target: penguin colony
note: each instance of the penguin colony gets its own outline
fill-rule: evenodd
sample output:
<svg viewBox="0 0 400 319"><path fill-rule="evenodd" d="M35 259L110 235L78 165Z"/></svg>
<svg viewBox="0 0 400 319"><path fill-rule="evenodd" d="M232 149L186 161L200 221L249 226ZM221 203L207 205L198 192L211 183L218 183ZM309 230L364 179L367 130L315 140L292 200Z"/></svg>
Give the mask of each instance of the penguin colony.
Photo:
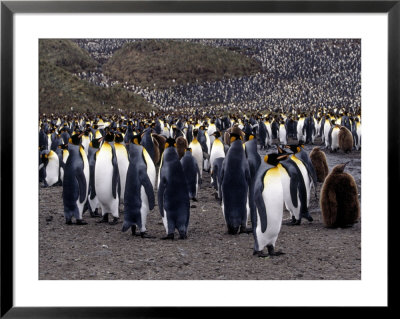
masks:
<svg viewBox="0 0 400 319"><path fill-rule="evenodd" d="M181 239L188 239L190 227L190 201L197 201L198 190L204 182L211 184L215 191L215 197L220 203L228 234L252 233L254 237L253 255L261 257L282 255L275 247L281 227L284 207L291 213L290 225L300 225L303 218L314 221L308 209L312 193L318 182L323 183L320 199L323 222L328 227L346 227L358 221L360 214L357 186L350 174L344 172L345 164L336 166L329 175L323 147L331 152L348 152L361 149L361 117L360 110L347 111L342 109L328 110L321 108L312 113L292 112L285 113L279 109L245 115L241 114L192 114L188 115L156 113L116 113L108 115L91 115L85 114L40 116L39 127L39 181L45 187L62 185L65 222L69 225L86 225L83 215L87 209L92 217L101 217L98 223L118 224L123 212L122 232L131 230L132 235L144 238L155 238L146 232L146 221L148 213L152 211L157 200L166 235L163 239L174 239L176 231ZM305 143L313 144L317 137L321 140L321 147L315 147L309 155L304 148ZM211 181L203 181L202 170L210 172ZM267 155L262 159L257 149L267 149Z"/></svg>

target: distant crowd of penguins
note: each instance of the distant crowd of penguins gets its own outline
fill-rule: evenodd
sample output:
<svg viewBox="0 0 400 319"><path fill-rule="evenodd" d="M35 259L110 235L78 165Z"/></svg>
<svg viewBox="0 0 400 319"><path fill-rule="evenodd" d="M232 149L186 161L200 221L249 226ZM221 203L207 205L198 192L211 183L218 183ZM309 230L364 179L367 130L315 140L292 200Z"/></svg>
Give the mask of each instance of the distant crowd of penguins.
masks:
<svg viewBox="0 0 400 319"><path fill-rule="evenodd" d="M220 203L228 234L254 233L254 255L261 257L278 255L283 252L274 249L281 228L284 208L290 212L290 225L300 225L302 219L313 220L308 210L312 189L316 190L317 182L323 183L320 196L320 203L323 222L328 227L344 227L353 225L361 217L357 186L352 176L344 171L346 163L335 166L330 175L325 154L319 147L314 147L309 155L304 148L304 144L314 144L316 138L321 138L321 145L332 152L340 150L347 153L361 148L361 112L350 113L345 110L318 110L314 113L286 114L278 109L267 113L224 115L209 114L178 116L173 114L139 113L100 115L77 114L69 115L41 115L39 123L39 182L45 187L61 184L66 225L87 225L82 215L87 209L92 217L101 217L99 223L118 224L120 215L120 204L123 205L123 232L131 229L132 235L144 238L155 238L146 231L146 218L157 202L166 234L162 239L174 239L176 229L180 239L187 239L189 225L191 201L197 201L198 190L204 182L203 171L208 171L211 176L210 183L215 190L215 197ZM263 149L267 152L264 158L258 152Z"/></svg>

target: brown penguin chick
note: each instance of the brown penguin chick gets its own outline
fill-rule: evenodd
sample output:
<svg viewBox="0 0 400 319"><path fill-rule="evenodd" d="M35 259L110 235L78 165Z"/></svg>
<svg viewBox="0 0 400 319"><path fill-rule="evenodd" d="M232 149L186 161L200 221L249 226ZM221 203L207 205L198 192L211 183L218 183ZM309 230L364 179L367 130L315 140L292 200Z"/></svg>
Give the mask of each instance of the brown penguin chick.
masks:
<svg viewBox="0 0 400 319"><path fill-rule="evenodd" d="M156 150L155 153L158 153L155 157L158 155L158 161L154 163L157 164L158 164L161 158L161 156L165 148L166 138L163 136L152 132L153 142L156 148L157 146L158 148L158 152Z"/></svg>
<svg viewBox="0 0 400 319"><path fill-rule="evenodd" d="M358 197L358 190L357 185L353 177L344 171L345 166L349 163L336 165L331 172L326 178L321 190L320 204L324 226L333 228L340 227L346 227L351 226L358 221L360 214L360 205Z"/></svg>
<svg viewBox="0 0 400 319"><path fill-rule="evenodd" d="M325 179L329 173L329 170L325 153L321 151L319 147L314 147L310 153L309 157L314 167L317 177L317 181L322 183Z"/></svg>
<svg viewBox="0 0 400 319"><path fill-rule="evenodd" d="M351 152L351 151L353 147L353 137L351 132L344 126L340 126L340 129L338 135L339 148L346 153Z"/></svg>
<svg viewBox="0 0 400 319"><path fill-rule="evenodd" d="M184 155L185 153L185 151L188 147L188 145L187 141L184 137L180 136L176 138L176 146L179 157L180 160Z"/></svg>

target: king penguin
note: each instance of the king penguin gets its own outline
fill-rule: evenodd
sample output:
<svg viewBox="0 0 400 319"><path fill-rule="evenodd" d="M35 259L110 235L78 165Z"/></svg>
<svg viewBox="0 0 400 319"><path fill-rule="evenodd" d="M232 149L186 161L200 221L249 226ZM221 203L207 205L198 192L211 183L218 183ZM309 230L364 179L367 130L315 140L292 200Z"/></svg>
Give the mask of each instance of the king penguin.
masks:
<svg viewBox="0 0 400 319"><path fill-rule="evenodd" d="M180 239L186 239L187 235L190 213L190 203L188 190L184 172L176 149L176 144L174 139L168 138L166 142L161 163L158 191L158 199L159 209L167 235L167 236L162 239L174 239L174 234L176 228L179 233Z"/></svg>
<svg viewBox="0 0 400 319"><path fill-rule="evenodd" d="M125 146L123 134L120 132L116 132L115 135L114 145L116 157L117 157L119 175L121 191L120 196L120 203L124 203L125 183L126 185L127 172L129 164L128 154L126 146Z"/></svg>
<svg viewBox="0 0 400 319"><path fill-rule="evenodd" d="M211 176L212 174L213 167L214 165L214 161L215 159L220 157L224 158L225 156L225 150L224 145L221 139L221 133L220 131L216 131L211 135L215 138L211 147L210 158L210 162Z"/></svg>
<svg viewBox="0 0 400 319"><path fill-rule="evenodd" d="M280 160L286 159L289 155L275 154L269 154L264 157L264 161L259 168L255 179L254 196L257 209L251 214L254 240L254 249L253 254L259 257L276 256L283 254L281 251L275 251L275 244L281 228L283 213L284 192L282 187L281 178L281 171L277 166ZM268 250L268 255L262 252L266 246Z"/></svg>
<svg viewBox="0 0 400 319"><path fill-rule="evenodd" d="M198 133L198 129L194 129L193 132L193 139L191 143L189 144L189 148L191 148L193 157L196 159L198 167L199 167L200 175L200 177L202 177L203 167L203 152L202 147L198 140L197 139Z"/></svg>
<svg viewBox="0 0 400 319"><path fill-rule="evenodd" d="M59 180L60 168L59 158L55 151L51 151L53 150L47 151L47 150L43 152L42 151L41 158L43 166L41 169L41 173L43 182L44 183L44 187L47 187L55 185Z"/></svg>
<svg viewBox="0 0 400 319"><path fill-rule="evenodd" d="M351 226L358 221L360 214L360 205L358 197L358 192L357 185L353 177L344 171L345 167L348 163L336 165L332 170L325 180L321 190L320 203L323 223L327 227L346 227Z"/></svg>
<svg viewBox="0 0 400 319"><path fill-rule="evenodd" d="M97 197L96 193L95 184L95 171L96 155L97 151L101 148L101 144L103 139L103 137L99 138L95 138L89 143L88 152L88 159L90 172L89 181L89 190L88 194L89 210L91 217L101 217L97 210L101 207Z"/></svg>
<svg viewBox="0 0 400 319"><path fill-rule="evenodd" d="M131 228L132 235L136 236L136 227L139 227L141 238L155 238L152 236L147 234L146 227L147 215L155 206L154 186L155 178L155 170L154 163L150 156L142 145L139 144L139 140L140 136L133 136L132 141L128 146L129 164L126 177L126 181L124 201L124 220L122 230L124 232ZM153 167L149 172L149 166Z"/></svg>
<svg viewBox="0 0 400 319"><path fill-rule="evenodd" d="M87 199L89 184L89 163L85 152L81 144L81 139L82 133L78 134L75 134L70 137L68 147L69 155L64 168L63 193L64 216L66 220L66 224L71 225L72 223L72 217L75 217L77 225L85 225L87 224L82 218L84 207Z"/></svg>
<svg viewBox="0 0 400 319"><path fill-rule="evenodd" d="M108 222L108 217L110 213L113 215L113 221L109 224L114 225L118 223L119 215L119 207L120 185L118 166L115 149L113 144L114 142L114 131L109 130L104 137L104 141L100 149L96 154L95 173L95 186L96 192L100 205L103 217L100 222Z"/></svg>
<svg viewBox="0 0 400 319"><path fill-rule="evenodd" d="M230 147L223 162L220 178L221 182L221 189L222 201L221 205L224 218L228 229L228 233L233 235L238 233L249 232L247 228L247 217L249 194L250 178L251 180L249 165L243 148L243 144L241 135L235 133L231 133L230 142Z"/></svg>
<svg viewBox="0 0 400 319"><path fill-rule="evenodd" d="M188 187L189 197L192 201L197 201L197 197L199 186L202 183L199 170L196 159L192 155L191 149L187 148L184 155L180 160L182 165Z"/></svg>

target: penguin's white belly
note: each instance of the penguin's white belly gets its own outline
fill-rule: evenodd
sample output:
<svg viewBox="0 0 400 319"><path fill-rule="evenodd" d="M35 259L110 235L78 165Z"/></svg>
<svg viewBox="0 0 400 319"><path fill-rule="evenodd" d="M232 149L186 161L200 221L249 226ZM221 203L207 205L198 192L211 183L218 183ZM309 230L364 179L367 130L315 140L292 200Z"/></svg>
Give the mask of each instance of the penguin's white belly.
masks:
<svg viewBox="0 0 400 319"><path fill-rule="evenodd" d="M127 152L120 148L126 148L123 146L117 146L119 147L115 147L118 165L120 180L121 190L120 199L123 203L126 181L126 177L129 164L128 155L127 157Z"/></svg>
<svg viewBox="0 0 400 319"><path fill-rule="evenodd" d="M283 127L282 126L279 130L279 134L280 142L284 144L286 144L287 143L286 138L286 129Z"/></svg>
<svg viewBox="0 0 400 319"><path fill-rule="evenodd" d="M264 189L262 195L263 200L265 204L266 211L267 217L267 227L265 232L262 232L260 218L257 210L257 226L256 230L257 238L260 250L262 250L265 246L270 245L274 246L280 231L282 222L283 212L283 193L281 181L280 174L278 169L273 168L269 170L264 178Z"/></svg>
<svg viewBox="0 0 400 319"><path fill-rule="evenodd" d="M154 190L156 183L156 176L157 178L156 168L154 163L147 151L144 149L143 148L143 152L145 160L147 167L147 173ZM161 169L161 164L160 167Z"/></svg>
<svg viewBox="0 0 400 319"><path fill-rule="evenodd" d="M59 161L57 156L49 158L49 161L46 167L46 181L49 187L53 185L58 181L59 175Z"/></svg>
<svg viewBox="0 0 400 319"><path fill-rule="evenodd" d="M335 150L339 148L339 141L338 137L339 129L333 129L332 132L332 142L331 146L332 150Z"/></svg>
<svg viewBox="0 0 400 319"><path fill-rule="evenodd" d="M324 134L325 146L328 146L329 142L329 134L330 128L329 124L325 123L324 130Z"/></svg>
<svg viewBox="0 0 400 319"><path fill-rule="evenodd" d="M116 198L113 197L112 190L112 185L113 167L111 162L111 158L107 158L107 156L98 156L96 160L95 173L95 184L96 192L103 214L108 213L112 213L116 218L118 215L118 205L119 201L118 194L116 191Z"/></svg>
<svg viewBox="0 0 400 319"><path fill-rule="evenodd" d="M167 235L168 235L168 222L167 213L165 209L164 210L164 217L162 219Z"/></svg>
<svg viewBox="0 0 400 319"><path fill-rule="evenodd" d="M195 157L198 167L199 167L200 175L202 178L203 164L203 153L200 145L198 144L191 144L190 148L192 148L192 156Z"/></svg>
<svg viewBox="0 0 400 319"><path fill-rule="evenodd" d="M143 232L147 231L146 230L146 228L147 214L148 214L150 210L149 208L149 204L147 195L143 186L141 186L141 191L140 189L141 195L141 203L142 203L140 211L141 215L142 226L140 231Z"/></svg>
<svg viewBox="0 0 400 319"><path fill-rule="evenodd" d="M220 157L225 158L225 153L223 147L223 145L224 144L216 142L218 143L214 143L212 148L210 158L211 170L212 170L214 162L215 159Z"/></svg>

